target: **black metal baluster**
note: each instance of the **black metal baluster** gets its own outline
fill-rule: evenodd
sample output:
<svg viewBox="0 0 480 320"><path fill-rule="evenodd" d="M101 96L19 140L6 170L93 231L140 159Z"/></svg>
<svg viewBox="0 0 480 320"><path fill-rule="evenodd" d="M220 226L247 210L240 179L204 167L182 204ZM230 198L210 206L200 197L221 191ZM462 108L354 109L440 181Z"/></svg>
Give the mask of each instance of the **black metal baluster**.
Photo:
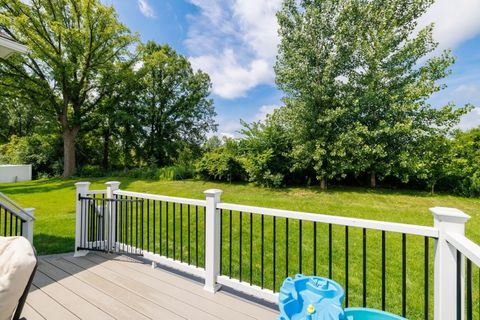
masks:
<svg viewBox="0 0 480 320"><path fill-rule="evenodd" d="M302 273L302 221L300 218L299 223L299 248L298 246L299 254L299 272Z"/></svg>
<svg viewBox="0 0 480 320"><path fill-rule="evenodd" d="M239 280L242 281L242 231L243 227L242 220L242 213L240 210L239 215L239 255Z"/></svg>
<svg viewBox="0 0 480 320"><path fill-rule="evenodd" d="M429 238L425 236L424 241L424 319L427 320L429 319Z"/></svg>
<svg viewBox="0 0 480 320"><path fill-rule="evenodd" d="M317 273L317 222L314 222L313 231L313 275L316 275Z"/></svg>
<svg viewBox="0 0 480 320"><path fill-rule="evenodd" d="M132 245L133 247L133 197L130 197L130 241L129 252L131 253L133 250Z"/></svg>
<svg viewBox="0 0 480 320"><path fill-rule="evenodd" d="M367 237L366 230L367 229L363 228L363 307L366 307L367 303L367 245L366 247L367 241Z"/></svg>
<svg viewBox="0 0 480 320"><path fill-rule="evenodd" d="M14 215L10 214L9 225L9 233L10 231L9 235L12 236L13 234L13 216Z"/></svg>
<svg viewBox="0 0 480 320"><path fill-rule="evenodd" d="M286 244L285 257L285 263L286 267L285 268L285 277L288 277L288 273L289 249L289 220L287 217L285 221L286 227L286 236L285 240Z"/></svg>
<svg viewBox="0 0 480 320"><path fill-rule="evenodd" d="M348 257L349 247L349 232L348 234L349 227L345 225L345 305L348 309L349 297L349 288L348 275L349 270L348 265L349 261Z"/></svg>
<svg viewBox="0 0 480 320"><path fill-rule="evenodd" d="M273 216L273 261L272 259L273 265L273 289L272 287L273 292L276 292L276 216Z"/></svg>
<svg viewBox="0 0 480 320"><path fill-rule="evenodd" d="M329 259L328 268L329 278L332 279L332 224L329 224L328 239L328 251Z"/></svg>
<svg viewBox="0 0 480 320"><path fill-rule="evenodd" d="M252 285L253 273L253 267L252 269L253 263L252 264L253 256L253 213L250 213L250 258L249 256L250 268L249 279L250 285Z"/></svg>
<svg viewBox="0 0 480 320"><path fill-rule="evenodd" d="M7 211L5 207L4 210L4 236L7 236Z"/></svg>
<svg viewBox="0 0 480 320"><path fill-rule="evenodd" d="M18 216L15 216L15 235L18 236Z"/></svg>
<svg viewBox="0 0 480 320"><path fill-rule="evenodd" d="M174 202L173 204L173 258L175 261L176 257L176 207Z"/></svg>
<svg viewBox="0 0 480 320"><path fill-rule="evenodd" d="M198 206L195 206L195 210L196 226L195 230L196 246L196 265L198 268L199 263L198 256Z"/></svg>
<svg viewBox="0 0 480 320"><path fill-rule="evenodd" d="M169 237L168 233L169 229L169 209L168 211L169 205L168 207L169 203L167 202L165 202L166 210L166 219L165 223L166 229L166 256L168 259L169 255Z"/></svg>
<svg viewBox="0 0 480 320"><path fill-rule="evenodd" d="M121 247L121 243L123 242L123 219L122 212L123 208L122 207L121 196L117 195L116 195L115 199L117 207L116 206L117 216L117 229L116 233L117 237L117 242L116 246L118 252L119 251Z"/></svg>
<svg viewBox="0 0 480 320"><path fill-rule="evenodd" d="M264 286L264 239L264 216L262 213L261 218L261 287L263 290Z"/></svg>
<svg viewBox="0 0 480 320"><path fill-rule="evenodd" d="M462 294L461 290L462 288L461 277L462 267L461 269L462 263L462 254L457 249L456 258L456 263L457 261L456 268L456 316L457 320L462 320L462 303L461 298Z"/></svg>
<svg viewBox="0 0 480 320"><path fill-rule="evenodd" d="M381 293L382 299L381 297L382 305L382 310L385 311L386 305L386 275L385 277L386 271L386 235L385 231L382 231L382 270L381 274L382 280L382 290L381 288L382 295Z"/></svg>
<svg viewBox="0 0 480 320"><path fill-rule="evenodd" d="M220 275L222 275L223 257L223 209L220 209L220 258L219 256L220 262Z"/></svg>
<svg viewBox="0 0 480 320"><path fill-rule="evenodd" d="M147 251L150 252L150 203L148 198L147 201Z"/></svg>
<svg viewBox="0 0 480 320"><path fill-rule="evenodd" d="M230 210L229 223L229 277L231 280L232 274L232 210Z"/></svg>
<svg viewBox="0 0 480 320"><path fill-rule="evenodd" d="M407 291L406 284L406 276L407 278L406 271L407 273L406 267L407 269L406 262L406 234L402 232L402 317L406 317L407 308L406 307L406 298L407 294L406 289Z"/></svg>
<svg viewBox="0 0 480 320"><path fill-rule="evenodd" d="M163 223L162 224L163 215L163 211L162 213L163 208L163 204L162 201L159 201L159 251L160 255L163 255L162 247L162 243L163 235L162 237L163 231L163 227L162 229Z"/></svg>
<svg viewBox="0 0 480 320"><path fill-rule="evenodd" d="M191 262L191 225L190 227L191 221L191 216L190 203L187 208L187 212L188 224L187 228L188 234L188 263L190 266Z"/></svg>
<svg viewBox="0 0 480 320"><path fill-rule="evenodd" d="M141 207L140 206L141 221L140 219L141 227L141 244L142 252L144 249L144 202L142 198L140 201ZM137 207L139 203L137 201Z"/></svg>
<svg viewBox="0 0 480 320"><path fill-rule="evenodd" d="M155 255L156 251L156 209L155 200L153 200L153 223L153 232L152 236L153 240L153 252Z"/></svg>
<svg viewBox="0 0 480 320"><path fill-rule="evenodd" d="M138 199L139 198L135 197L135 241L135 251L139 250L138 249Z"/></svg>
<svg viewBox="0 0 480 320"><path fill-rule="evenodd" d="M467 259L466 268L466 278L467 282L466 284L467 294L466 298L467 302L467 320L472 320L472 264L471 260Z"/></svg>
<svg viewBox="0 0 480 320"><path fill-rule="evenodd" d="M183 262L183 204L180 204L180 261Z"/></svg>
<svg viewBox="0 0 480 320"><path fill-rule="evenodd" d="M83 247L84 247L84 207L84 200L82 199L81 198L79 194L80 208L80 246ZM0 219L1 217L1 206L0 208Z"/></svg>

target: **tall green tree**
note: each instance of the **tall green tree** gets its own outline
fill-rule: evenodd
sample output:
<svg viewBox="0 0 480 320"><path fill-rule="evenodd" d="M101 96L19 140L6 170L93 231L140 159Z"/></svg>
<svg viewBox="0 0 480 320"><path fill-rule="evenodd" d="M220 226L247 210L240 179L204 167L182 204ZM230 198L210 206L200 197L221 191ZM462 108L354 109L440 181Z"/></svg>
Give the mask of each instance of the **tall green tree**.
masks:
<svg viewBox="0 0 480 320"><path fill-rule="evenodd" d="M406 181L409 175L417 143L432 135L447 134L469 108L457 108L451 105L436 109L427 104L431 95L445 87L439 82L449 74L449 67L455 61L448 50L437 56L431 57L438 44L432 38L433 24L417 31L417 20L429 7L434 0L391 0L285 0L282 9L278 14L280 41L278 60L275 67L278 87L284 91L290 131L293 137L293 155L297 166L314 168L323 188L326 178L345 177L347 173L359 174L369 172L372 188L376 185L377 175L383 176L394 175Z"/></svg>
<svg viewBox="0 0 480 320"><path fill-rule="evenodd" d="M357 47L357 39L361 36L359 32L359 2L354 0L285 0L278 16L280 41L278 58L275 66L276 82L279 88L285 92L285 102L287 125L292 136L294 168L302 170L314 168L322 188L326 188L326 180L345 176L351 162L347 157L347 150L355 146L355 136L350 136L348 128L351 124L352 115L351 104L353 98L349 84L344 81L355 67L355 54Z"/></svg>
<svg viewBox="0 0 480 320"><path fill-rule="evenodd" d="M159 45L153 42L149 42L139 48L141 65L138 74L141 89L138 94L139 103L145 108L143 121L146 139L144 149L150 158L150 163L160 166L170 163L178 154L179 148L185 144L198 146L206 141L206 133L216 129L213 100L209 98L211 84L209 76L200 70L194 71L186 57L178 54L169 45Z"/></svg>
<svg viewBox="0 0 480 320"><path fill-rule="evenodd" d="M30 53L7 60L0 59L0 88L17 90L20 94L28 98L31 107L48 114L58 121L63 139L64 163L63 176L69 176L75 171L76 165L75 153L77 136L90 113L97 109L110 88L104 84L115 61L126 59L129 47L135 39L124 25L118 22L117 16L113 8L103 5L100 0L31 0L28 5L20 0L0 0L0 30L14 39L27 45Z"/></svg>
<svg viewBox="0 0 480 320"><path fill-rule="evenodd" d="M450 66L454 63L454 59L448 50L435 57L434 52L438 45L433 38L433 24L418 30L418 18L424 14L435 0L412 1L408 0L371 0L360 1L361 5L359 25L360 38L355 64L355 68L347 80L352 86L355 98L354 102L355 108L354 130L360 139L361 150L356 150L352 155L357 160L354 167L356 173L366 172L370 173L370 185L375 188L377 176L393 175L404 180L408 179L409 166L416 166L413 162L416 148L421 149L426 146L419 141L435 141L440 143L442 138L437 136L445 136L459 118L468 108L457 108L453 105L448 105L442 108L432 108L428 102L429 98L444 87L440 81L450 73ZM433 178L429 178L432 189L435 183Z"/></svg>

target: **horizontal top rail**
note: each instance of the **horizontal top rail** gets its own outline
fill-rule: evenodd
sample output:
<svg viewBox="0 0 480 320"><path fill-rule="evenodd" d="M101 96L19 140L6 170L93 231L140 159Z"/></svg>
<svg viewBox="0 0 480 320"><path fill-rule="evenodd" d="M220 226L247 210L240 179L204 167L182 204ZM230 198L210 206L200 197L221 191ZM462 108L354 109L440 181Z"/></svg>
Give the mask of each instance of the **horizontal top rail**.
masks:
<svg viewBox="0 0 480 320"><path fill-rule="evenodd" d="M201 206L206 207L206 200L201 200L185 198L165 196L160 195L156 195L144 193L134 192L130 192L121 190L117 190L113 192L114 195L135 197L139 198L159 201L170 202L189 205Z"/></svg>
<svg viewBox="0 0 480 320"><path fill-rule="evenodd" d="M34 216L25 210L12 200L4 194L0 192L0 204L4 207L9 211L24 221L33 221L35 220Z"/></svg>
<svg viewBox="0 0 480 320"><path fill-rule="evenodd" d="M312 213L297 212L293 211L277 209L257 207L225 203L218 203L217 208L221 209L253 213L271 216L316 222L355 227L385 231L395 232L437 238L439 233L438 229L431 227L407 224L362 219L336 216Z"/></svg>
<svg viewBox="0 0 480 320"><path fill-rule="evenodd" d="M463 235L458 233L446 233L446 240L452 245L466 257L473 262L478 266L480 266L480 246L475 243Z"/></svg>

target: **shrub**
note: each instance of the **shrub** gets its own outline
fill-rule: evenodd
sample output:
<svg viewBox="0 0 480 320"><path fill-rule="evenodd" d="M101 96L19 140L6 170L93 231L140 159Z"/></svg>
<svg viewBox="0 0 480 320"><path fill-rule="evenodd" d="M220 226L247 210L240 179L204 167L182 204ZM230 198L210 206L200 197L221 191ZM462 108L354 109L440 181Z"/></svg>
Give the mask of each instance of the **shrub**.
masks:
<svg viewBox="0 0 480 320"><path fill-rule="evenodd" d="M199 176L205 179L228 181L237 181L245 179L245 172L239 160L238 142L233 139L226 139L221 147L217 148L205 153L201 159L196 163L196 171Z"/></svg>

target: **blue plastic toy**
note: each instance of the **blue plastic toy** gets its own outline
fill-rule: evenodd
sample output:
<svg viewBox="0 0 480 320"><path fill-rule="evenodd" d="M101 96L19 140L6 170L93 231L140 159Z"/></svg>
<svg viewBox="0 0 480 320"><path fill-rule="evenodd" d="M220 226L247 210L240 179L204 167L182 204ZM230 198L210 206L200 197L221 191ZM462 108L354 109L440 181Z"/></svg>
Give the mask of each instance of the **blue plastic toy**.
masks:
<svg viewBox="0 0 480 320"><path fill-rule="evenodd" d="M281 314L277 320L346 320L342 305L344 297L344 290L339 284L332 280L320 277L308 277L299 274L293 279L290 277L285 280L280 290L279 299L279 305Z"/></svg>
<svg viewBox="0 0 480 320"><path fill-rule="evenodd" d="M313 276L309 277L298 274L293 279L289 277L284 281L279 294L279 307L281 313L277 320L405 320L407 319L383 311L365 308L348 308L343 310L342 306L344 298L344 290L338 283L332 280L325 278Z"/></svg>

